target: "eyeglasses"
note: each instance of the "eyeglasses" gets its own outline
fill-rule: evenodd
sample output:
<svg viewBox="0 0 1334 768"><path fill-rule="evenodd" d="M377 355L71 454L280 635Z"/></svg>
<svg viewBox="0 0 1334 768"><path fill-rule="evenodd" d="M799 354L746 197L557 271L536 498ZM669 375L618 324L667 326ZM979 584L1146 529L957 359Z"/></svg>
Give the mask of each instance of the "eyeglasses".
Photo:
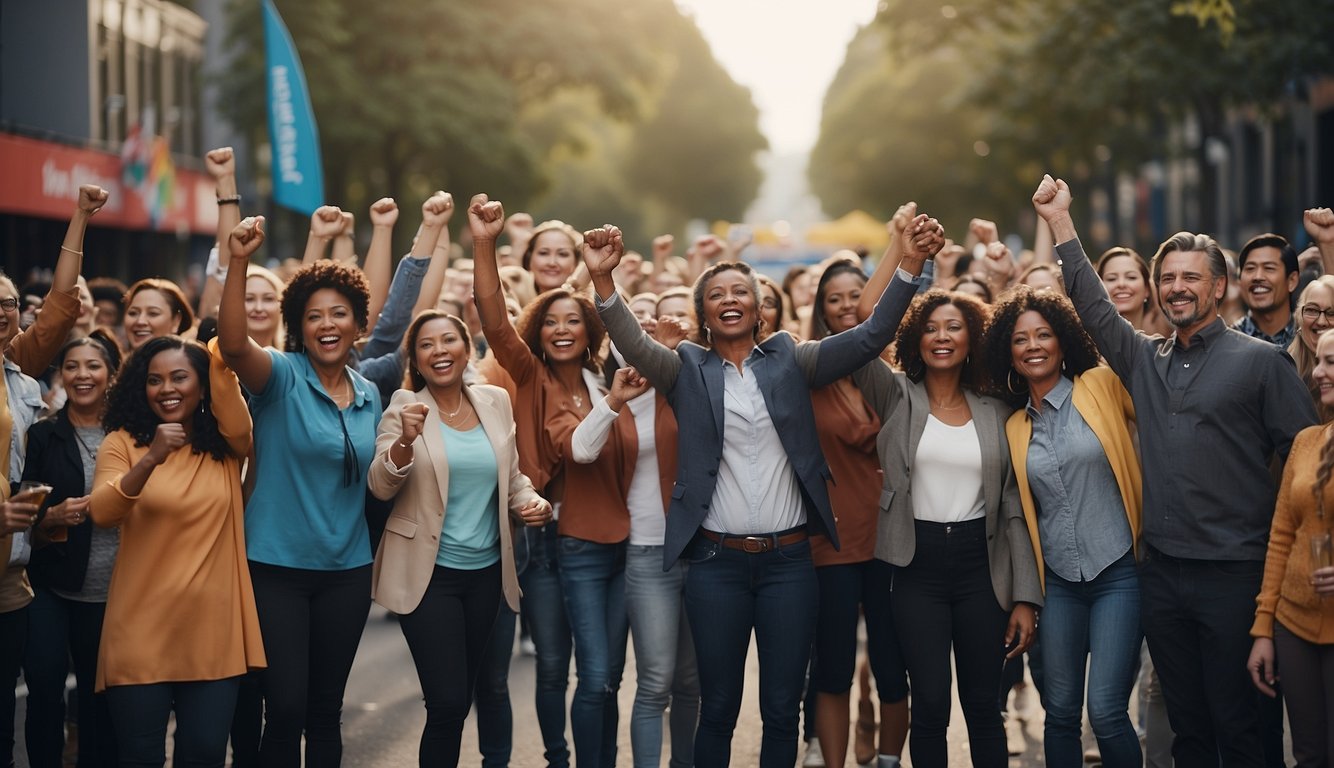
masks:
<svg viewBox="0 0 1334 768"><path fill-rule="evenodd" d="M0 309L6 312L14 312L19 306L19 299L11 297L10 298L0 299Z"/></svg>
<svg viewBox="0 0 1334 768"><path fill-rule="evenodd" d="M1322 314L1327 323L1334 324L1334 308L1326 309L1322 310L1319 306L1312 304L1308 304L1299 308L1304 319L1310 321L1316 321Z"/></svg>

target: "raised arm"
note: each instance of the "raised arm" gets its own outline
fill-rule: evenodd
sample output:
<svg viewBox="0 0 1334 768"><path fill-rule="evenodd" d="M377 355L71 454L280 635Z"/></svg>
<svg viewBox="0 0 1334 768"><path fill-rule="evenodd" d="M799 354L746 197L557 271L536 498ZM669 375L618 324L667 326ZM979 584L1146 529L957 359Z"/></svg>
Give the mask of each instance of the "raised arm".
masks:
<svg viewBox="0 0 1334 768"><path fill-rule="evenodd" d="M341 211L342 227L339 233L332 239L330 255L332 260L343 264L356 265L358 260L355 251L355 215L349 211Z"/></svg>
<svg viewBox="0 0 1334 768"><path fill-rule="evenodd" d="M862 291L857 310L858 321L864 321L870 317L878 299L885 291L895 273L902 255L904 230L916 215L916 202L909 202L900 206L887 226L890 235L888 244L885 251Z"/></svg>
<svg viewBox="0 0 1334 768"><path fill-rule="evenodd" d="M413 316L422 311L435 308L442 290L448 268L450 252L450 239L448 224L454 211L455 205L451 193L437 190L422 206L423 222L411 254L415 258L430 258L428 268L419 290L412 312Z"/></svg>
<svg viewBox="0 0 1334 768"><path fill-rule="evenodd" d="M82 185L79 190L79 199L70 220L56 263L51 286L46 297L44 308L33 325L12 339L5 355L27 375L35 377L42 375L66 340L77 319L79 303L76 283L81 269L84 239L87 223L108 201L108 191L94 185Z"/></svg>
<svg viewBox="0 0 1334 768"><path fill-rule="evenodd" d="M317 208L311 217L311 224L302 262L304 266L324 258L330 241L342 231L343 227L342 211L335 206L326 205Z"/></svg>
<svg viewBox="0 0 1334 768"><path fill-rule="evenodd" d="M209 341L210 364L209 368L211 409L217 423L219 432L227 443L233 456L243 460L252 448L253 432L253 423L236 375L227 365L221 354L217 338Z"/></svg>
<svg viewBox="0 0 1334 768"><path fill-rule="evenodd" d="M608 224L602 228L585 232L582 248L583 262L588 265L593 284L598 311L612 341L626 361L637 369L655 388L664 393L671 393L682 364L677 353L654 340L642 329L637 320L616 291L612 274L624 252L624 245L621 230Z"/></svg>
<svg viewBox="0 0 1334 768"><path fill-rule="evenodd" d="M1319 249L1325 274L1334 276L1334 211L1327 207L1309 209L1305 211L1304 216L1305 229Z"/></svg>
<svg viewBox="0 0 1334 768"><path fill-rule="evenodd" d="M1045 175L1033 197L1033 204L1038 214L1050 227L1069 296L1086 329L1095 341L1099 350L1110 366L1124 382L1128 381L1139 359L1138 352L1142 344L1148 343L1147 338L1138 334L1130 322L1120 316L1081 245L1069 211L1072 200L1070 189L1064 181Z"/></svg>
<svg viewBox="0 0 1334 768"><path fill-rule="evenodd" d="M205 274L205 281L197 306L197 318L216 317L229 258L226 252L226 243L230 233L240 221L240 197L236 184L234 153L230 146L210 150L205 156L206 169L215 181L215 192L218 209L215 243L215 249L211 252Z"/></svg>
<svg viewBox="0 0 1334 768"><path fill-rule="evenodd" d="M373 331L385 303L391 283L392 239L393 229L398 217L398 207L393 199L386 197L378 200L370 206L369 214L373 229L372 239L362 268L370 287L367 333Z"/></svg>
<svg viewBox="0 0 1334 768"><path fill-rule="evenodd" d="M471 199L468 211L469 226L473 241L474 269L474 301L482 323L483 331L492 354L516 384L532 376L538 363L511 323L505 305L496 258L495 240L504 228L504 211L500 202L489 200L485 194L478 194Z"/></svg>
<svg viewBox="0 0 1334 768"><path fill-rule="evenodd" d="M813 342L803 342L796 347L796 359L812 388L822 387L851 374L876 358L891 341L916 291L913 279L920 274L927 259L944 245L943 227L934 219L920 213L905 229L905 249L898 268L907 274L895 277L880 297L870 318L850 330Z"/></svg>
<svg viewBox="0 0 1334 768"><path fill-rule="evenodd" d="M435 260L444 258L437 247L434 252L427 250L427 245L421 242L424 225L409 255L400 261L390 285L388 297L371 334L370 340L362 351L362 362L396 352L409 324L418 311L424 296L425 279L435 265ZM434 211L439 205L432 207L432 201L444 202L452 207L452 202L445 193L437 193L422 206L425 213L429 207Z"/></svg>
<svg viewBox="0 0 1334 768"><path fill-rule="evenodd" d="M242 385L252 393L262 392L267 386L271 374L272 360L267 352L249 337L245 304L246 272L250 257L264 241L263 217L243 219L228 235L227 246L229 265L218 316L218 347L226 364L235 372Z"/></svg>

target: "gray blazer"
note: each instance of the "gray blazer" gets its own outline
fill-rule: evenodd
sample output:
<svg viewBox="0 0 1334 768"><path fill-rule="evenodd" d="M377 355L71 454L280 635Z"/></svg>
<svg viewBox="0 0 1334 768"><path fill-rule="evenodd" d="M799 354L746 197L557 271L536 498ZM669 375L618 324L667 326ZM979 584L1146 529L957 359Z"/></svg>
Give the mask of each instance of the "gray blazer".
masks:
<svg viewBox="0 0 1334 768"><path fill-rule="evenodd" d="M877 360L854 373L854 379L868 403L877 411L883 425L876 441L883 475L875 557L897 566L909 566L915 555L915 527L910 470L930 412L926 388ZM964 390L981 447L989 563L993 589L1001 606L1008 612L1017 601L1042 606L1043 593L1013 471L1004 425L1012 410L1005 402Z"/></svg>
<svg viewBox="0 0 1334 768"><path fill-rule="evenodd" d="M797 477L812 532L826 534L837 548L837 533L826 487L831 475L817 438L809 391L848 375L875 358L890 341L917 287L900 279L893 279L879 300L871 317L851 330L817 341L796 342L785 332L776 333L757 345L762 355L752 368L779 436ZM683 341L674 352L646 335L624 302L614 297L609 303L599 303L599 312L610 336L627 362L644 375L672 406L678 423L678 472L667 517L664 547L664 569L677 561L707 516L716 485L723 444L723 361L712 349Z"/></svg>

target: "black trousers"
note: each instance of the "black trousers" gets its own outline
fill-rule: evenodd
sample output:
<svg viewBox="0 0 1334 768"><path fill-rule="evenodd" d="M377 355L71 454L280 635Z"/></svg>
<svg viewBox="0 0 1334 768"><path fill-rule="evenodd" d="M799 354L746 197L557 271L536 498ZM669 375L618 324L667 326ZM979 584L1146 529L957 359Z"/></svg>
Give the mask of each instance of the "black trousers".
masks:
<svg viewBox="0 0 1334 768"><path fill-rule="evenodd" d="M191 768L224 768L228 733L240 676L214 681L176 682L115 686L106 689L116 733L120 768L161 768L165 763L165 745L169 717L174 710L176 717L174 741L173 765Z"/></svg>
<svg viewBox="0 0 1334 768"><path fill-rule="evenodd" d="M26 606L17 610L0 614L0 751L0 766L13 767L14 731L16 704L15 690L22 663L28 630L28 610Z"/></svg>
<svg viewBox="0 0 1334 768"><path fill-rule="evenodd" d="M1249 632L1263 575L1262 561L1213 561L1177 559L1146 546L1140 573L1142 624L1162 689L1174 737L1172 754L1177 768L1209 768L1264 765L1257 691L1253 688L1246 666L1252 644Z"/></svg>
<svg viewBox="0 0 1334 768"><path fill-rule="evenodd" d="M463 726L472 703L472 695L489 637L496 620L501 596L501 568L497 563L479 570L460 570L436 565L422 602L414 612L401 616L400 625L411 652L424 694L427 718L419 749L420 766L454 766L458 764Z"/></svg>
<svg viewBox="0 0 1334 768"><path fill-rule="evenodd" d="M260 752L260 765L287 768L301 764L301 739L305 737L305 765L309 768L327 768L342 763L341 710L345 688L370 608L371 565L343 571L313 571L250 562L250 569L268 666L260 679L265 701L265 723Z"/></svg>

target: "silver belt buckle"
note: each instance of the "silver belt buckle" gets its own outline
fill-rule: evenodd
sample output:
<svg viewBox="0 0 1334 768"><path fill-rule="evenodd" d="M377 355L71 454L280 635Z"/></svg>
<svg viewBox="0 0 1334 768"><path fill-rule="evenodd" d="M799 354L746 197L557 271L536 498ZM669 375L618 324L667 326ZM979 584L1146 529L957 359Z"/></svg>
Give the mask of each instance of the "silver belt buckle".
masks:
<svg viewBox="0 0 1334 768"><path fill-rule="evenodd" d="M757 536L747 536L742 539L742 550L748 553L762 553L770 550L771 542L769 537Z"/></svg>

